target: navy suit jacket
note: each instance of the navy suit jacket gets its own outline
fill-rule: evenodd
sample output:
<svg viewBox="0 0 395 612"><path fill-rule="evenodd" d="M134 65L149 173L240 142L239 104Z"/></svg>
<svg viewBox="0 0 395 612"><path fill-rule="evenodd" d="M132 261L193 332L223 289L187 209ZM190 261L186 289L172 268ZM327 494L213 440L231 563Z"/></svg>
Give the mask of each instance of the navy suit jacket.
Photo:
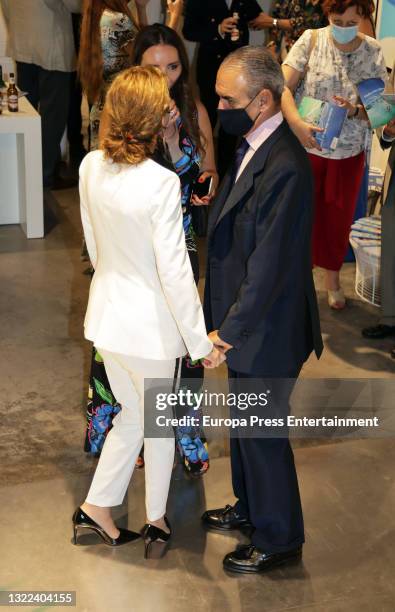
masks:
<svg viewBox="0 0 395 612"><path fill-rule="evenodd" d="M233 371L258 376L287 377L298 371L314 348L318 358L323 350L316 296L312 274L311 251L311 234L313 206L312 174L307 154L284 121L258 149L232 188L230 173L225 177L210 214L208 233L208 256L204 303L207 331L219 329L219 337L235 347L227 353L227 364Z"/></svg>

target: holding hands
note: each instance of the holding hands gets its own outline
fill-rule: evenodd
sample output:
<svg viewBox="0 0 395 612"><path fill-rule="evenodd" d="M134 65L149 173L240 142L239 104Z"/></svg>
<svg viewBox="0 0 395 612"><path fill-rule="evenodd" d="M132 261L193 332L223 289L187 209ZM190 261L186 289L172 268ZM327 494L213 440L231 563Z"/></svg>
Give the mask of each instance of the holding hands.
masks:
<svg viewBox="0 0 395 612"><path fill-rule="evenodd" d="M202 361L203 366L208 369L214 369L220 365L224 362L226 358L224 354L220 350L214 346L212 350Z"/></svg>
<svg viewBox="0 0 395 612"><path fill-rule="evenodd" d="M218 329L209 333L208 337L214 346L210 354L205 357L202 361L205 368L212 369L217 367L223 363L226 359L225 353L234 347L221 339L218 334Z"/></svg>

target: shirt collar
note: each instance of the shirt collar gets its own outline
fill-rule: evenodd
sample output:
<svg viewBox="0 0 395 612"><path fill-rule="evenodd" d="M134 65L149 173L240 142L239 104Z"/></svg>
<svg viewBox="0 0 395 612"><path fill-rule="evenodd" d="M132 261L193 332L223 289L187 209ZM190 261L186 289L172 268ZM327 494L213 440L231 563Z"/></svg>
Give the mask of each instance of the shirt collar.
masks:
<svg viewBox="0 0 395 612"><path fill-rule="evenodd" d="M269 118L260 125L250 134L246 138L247 141L250 147L255 151L258 149L281 124L283 121L283 115L281 111L280 111Z"/></svg>

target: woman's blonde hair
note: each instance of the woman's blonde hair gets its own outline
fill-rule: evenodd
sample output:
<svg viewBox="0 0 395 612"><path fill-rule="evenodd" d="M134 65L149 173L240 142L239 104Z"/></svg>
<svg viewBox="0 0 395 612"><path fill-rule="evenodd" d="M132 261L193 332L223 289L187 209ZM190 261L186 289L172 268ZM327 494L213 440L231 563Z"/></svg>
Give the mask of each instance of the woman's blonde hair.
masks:
<svg viewBox="0 0 395 612"><path fill-rule="evenodd" d="M140 163L152 155L156 147L158 135L161 129L164 116L169 109L170 101L167 79L158 68L150 67L133 67L123 71L114 80L107 94L106 101L106 109L109 119L109 129L102 146L106 158L111 159L115 162L135 165Z"/></svg>

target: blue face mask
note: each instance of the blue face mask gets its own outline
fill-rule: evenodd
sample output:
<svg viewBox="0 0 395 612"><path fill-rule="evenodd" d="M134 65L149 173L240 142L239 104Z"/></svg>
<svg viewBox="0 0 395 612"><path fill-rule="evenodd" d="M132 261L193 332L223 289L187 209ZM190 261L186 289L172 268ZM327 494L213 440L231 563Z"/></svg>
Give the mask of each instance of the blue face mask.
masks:
<svg viewBox="0 0 395 612"><path fill-rule="evenodd" d="M332 36L339 44L346 44L350 42L355 39L358 34L359 29L358 25L349 27L343 27L332 24L330 24Z"/></svg>

